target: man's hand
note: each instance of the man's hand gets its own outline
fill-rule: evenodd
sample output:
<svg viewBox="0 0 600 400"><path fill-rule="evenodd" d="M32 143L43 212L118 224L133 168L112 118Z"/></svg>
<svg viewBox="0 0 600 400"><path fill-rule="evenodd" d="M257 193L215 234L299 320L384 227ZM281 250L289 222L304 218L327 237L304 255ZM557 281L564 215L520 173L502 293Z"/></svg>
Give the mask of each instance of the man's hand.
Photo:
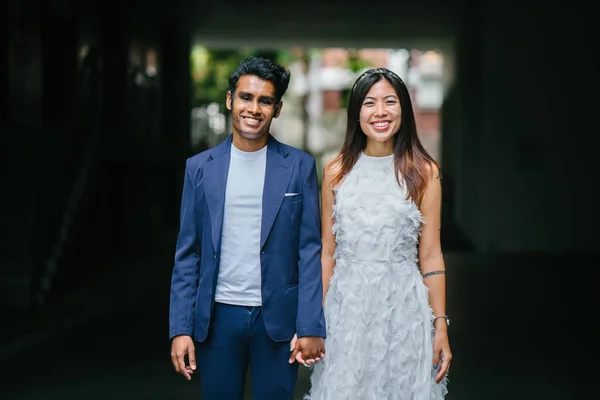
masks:
<svg viewBox="0 0 600 400"><path fill-rule="evenodd" d="M295 360L304 365L307 366L325 357L324 341L322 337L308 336L299 338L295 335L290 344L291 354L290 353L289 363L292 364Z"/></svg>
<svg viewBox="0 0 600 400"><path fill-rule="evenodd" d="M195 349L193 339L189 336L183 334L172 339L171 356L172 363L176 371L184 376L188 381L191 380L191 376L196 369ZM187 354L189 365L185 365L185 358Z"/></svg>

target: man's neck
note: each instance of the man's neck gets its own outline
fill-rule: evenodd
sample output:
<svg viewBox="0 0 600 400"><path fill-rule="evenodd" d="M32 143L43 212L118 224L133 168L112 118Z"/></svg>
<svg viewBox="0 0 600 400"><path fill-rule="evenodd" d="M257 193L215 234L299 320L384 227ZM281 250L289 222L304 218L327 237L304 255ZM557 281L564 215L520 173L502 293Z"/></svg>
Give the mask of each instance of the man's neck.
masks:
<svg viewBox="0 0 600 400"><path fill-rule="evenodd" d="M252 152L257 151L261 149L267 145L269 135L264 135L266 136L256 139L247 139L239 135L234 133L232 142L235 147L239 150L246 152Z"/></svg>

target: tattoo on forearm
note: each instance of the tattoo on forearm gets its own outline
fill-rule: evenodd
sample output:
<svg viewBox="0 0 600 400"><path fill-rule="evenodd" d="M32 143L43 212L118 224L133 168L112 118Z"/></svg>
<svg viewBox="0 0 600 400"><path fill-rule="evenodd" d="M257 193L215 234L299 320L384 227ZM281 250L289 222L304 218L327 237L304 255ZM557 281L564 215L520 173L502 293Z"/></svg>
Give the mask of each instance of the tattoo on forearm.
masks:
<svg viewBox="0 0 600 400"><path fill-rule="evenodd" d="M423 274L423 278L426 278L430 276L441 274L445 274L445 270L436 270L438 271L433 271Z"/></svg>

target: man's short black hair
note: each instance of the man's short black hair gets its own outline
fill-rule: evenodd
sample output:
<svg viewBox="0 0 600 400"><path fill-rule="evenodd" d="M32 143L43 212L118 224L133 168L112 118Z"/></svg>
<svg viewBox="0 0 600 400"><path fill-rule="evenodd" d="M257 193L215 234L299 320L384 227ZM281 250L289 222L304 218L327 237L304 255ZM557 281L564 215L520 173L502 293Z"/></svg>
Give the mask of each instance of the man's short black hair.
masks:
<svg viewBox="0 0 600 400"><path fill-rule="evenodd" d="M274 85L275 91L276 103L280 102L288 87L290 79L290 71L278 63L274 61L260 57L252 56L241 61L236 72L231 75L229 79L229 90L233 97L239 78L245 75L253 75L270 82Z"/></svg>

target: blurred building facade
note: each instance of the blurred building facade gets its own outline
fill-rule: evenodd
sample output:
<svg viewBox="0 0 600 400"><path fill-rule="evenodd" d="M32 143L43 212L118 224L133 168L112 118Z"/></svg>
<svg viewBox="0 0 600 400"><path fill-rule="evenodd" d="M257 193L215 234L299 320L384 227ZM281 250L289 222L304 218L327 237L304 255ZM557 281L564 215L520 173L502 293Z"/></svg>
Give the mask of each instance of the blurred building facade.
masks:
<svg viewBox="0 0 600 400"><path fill-rule="evenodd" d="M305 150L315 155L322 164L339 151L345 134L346 124L346 104L350 89L356 78L368 68L386 67L397 73L406 83L411 93L419 136L426 150L439 162L440 158L441 123L440 112L443 101L444 58L440 52L415 50L367 48L363 49L341 48L306 49L294 48L288 51L293 57L285 64L291 71L290 87L283 99L284 105L280 117L273 121L272 132L282 142ZM199 148L203 146L211 147L219 143L230 133L231 122L223 101L195 106L191 112L191 142L193 147Z"/></svg>

